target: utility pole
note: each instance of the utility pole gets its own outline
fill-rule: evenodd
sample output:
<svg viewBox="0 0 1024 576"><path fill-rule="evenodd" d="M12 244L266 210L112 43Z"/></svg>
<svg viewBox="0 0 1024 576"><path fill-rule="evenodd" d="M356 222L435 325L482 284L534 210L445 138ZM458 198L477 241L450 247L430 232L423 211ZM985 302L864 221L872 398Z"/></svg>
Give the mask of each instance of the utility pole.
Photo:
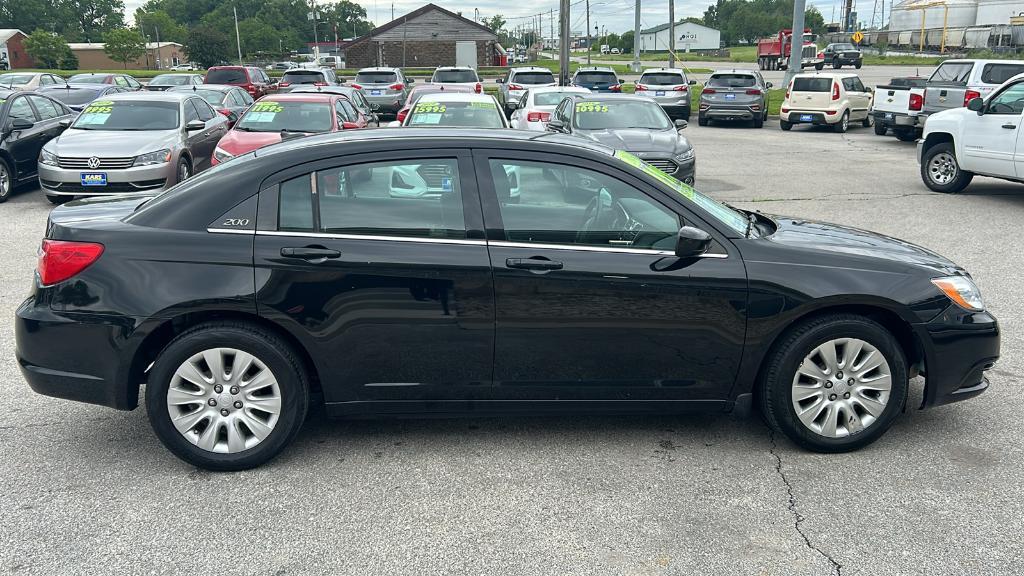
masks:
<svg viewBox="0 0 1024 576"><path fill-rule="evenodd" d="M553 43L554 35L554 29L553 10L549 10L549 26L550 30L549 37Z"/></svg>
<svg viewBox="0 0 1024 576"><path fill-rule="evenodd" d="M640 56L640 38L641 16L641 0L636 0L635 13L634 40L634 58L631 64L631 71L638 73L641 71Z"/></svg>
<svg viewBox="0 0 1024 576"><path fill-rule="evenodd" d="M570 4L570 0L560 0L560 4L559 63L560 68L559 75L559 82L561 86L569 86L569 75L570 23L569 18Z"/></svg>
<svg viewBox="0 0 1024 576"><path fill-rule="evenodd" d="M156 26L154 26L155 31L156 43L156 53L157 63L156 68L157 70L161 69L161 53L159 32L159 28Z"/></svg>
<svg viewBox="0 0 1024 576"><path fill-rule="evenodd" d="M236 35L236 44L237 48L239 65L242 65L242 53L240 43L240 37L238 23L237 12L237 8L233 7L234 20Z"/></svg>
<svg viewBox="0 0 1024 576"><path fill-rule="evenodd" d="M590 23L590 7L589 0L586 0L586 19L587 41L587 64L590 65L591 63L591 46Z"/></svg>
<svg viewBox="0 0 1024 576"><path fill-rule="evenodd" d="M806 0L795 0L794 5L792 34L789 48L790 54L788 65L784 79L784 87L788 87L794 76L802 71L802 55Z"/></svg>
<svg viewBox="0 0 1024 576"><path fill-rule="evenodd" d="M675 47L676 41L675 28L674 5L675 0L669 0L669 38L669 54L668 58L669 68L675 68Z"/></svg>

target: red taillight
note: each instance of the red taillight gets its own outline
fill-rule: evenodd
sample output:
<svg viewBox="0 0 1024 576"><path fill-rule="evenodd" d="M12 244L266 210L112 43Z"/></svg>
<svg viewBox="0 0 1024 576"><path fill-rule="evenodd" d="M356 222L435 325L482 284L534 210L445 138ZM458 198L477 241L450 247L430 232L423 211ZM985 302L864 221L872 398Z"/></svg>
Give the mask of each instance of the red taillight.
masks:
<svg viewBox="0 0 1024 576"><path fill-rule="evenodd" d="M221 109L217 111L223 115L227 117L230 117L232 113L231 110L227 109Z"/></svg>
<svg viewBox="0 0 1024 576"><path fill-rule="evenodd" d="M475 86L474 92L478 94L483 92L481 91L483 91L481 83L477 83Z"/></svg>
<svg viewBox="0 0 1024 576"><path fill-rule="evenodd" d="M251 95L256 95L257 91L255 87L253 86L247 86L246 88L247 92Z"/></svg>
<svg viewBox="0 0 1024 576"><path fill-rule="evenodd" d="M550 113L544 112L532 111L527 113L527 122L548 122L550 118Z"/></svg>
<svg viewBox="0 0 1024 576"><path fill-rule="evenodd" d="M716 90L712 88L705 88L702 90L702 94L715 94Z"/></svg>
<svg viewBox="0 0 1024 576"><path fill-rule="evenodd" d="M839 84L837 83L833 83L831 100L838 100L840 99L840 95Z"/></svg>
<svg viewBox="0 0 1024 576"><path fill-rule="evenodd" d="M37 270L42 285L53 285L68 279L74 276L96 261L104 251L104 245L96 243L63 241L44 239L40 250Z"/></svg>
<svg viewBox="0 0 1024 576"><path fill-rule="evenodd" d="M396 83L388 87L391 90L399 91L405 88L404 84L399 83Z"/></svg>
<svg viewBox="0 0 1024 576"><path fill-rule="evenodd" d="M398 112L396 118L399 123L405 122L404 121L408 114L408 109L404 108Z"/></svg>
<svg viewBox="0 0 1024 576"><path fill-rule="evenodd" d="M981 93L977 91L973 90L966 90L964 96L963 106L967 106L970 100L981 97Z"/></svg>
<svg viewBox="0 0 1024 576"><path fill-rule="evenodd" d="M635 85L635 92L646 91L648 90L648 86L640 84Z"/></svg>
<svg viewBox="0 0 1024 576"><path fill-rule="evenodd" d="M613 92L621 92L621 86L620 84L616 84L609 87L609 90Z"/></svg>
<svg viewBox="0 0 1024 576"><path fill-rule="evenodd" d="M923 109L923 105L924 99L922 95L914 93L910 93L910 98L909 109L913 111L919 111Z"/></svg>
<svg viewBox="0 0 1024 576"><path fill-rule="evenodd" d="M290 86L291 83L289 82L281 82L277 85L280 87L286 87Z"/></svg>
<svg viewBox="0 0 1024 576"><path fill-rule="evenodd" d="M788 113L789 111L789 109L784 107L782 107L781 110L782 113Z"/></svg>
<svg viewBox="0 0 1024 576"><path fill-rule="evenodd" d="M508 88L509 90L513 90L520 91L524 89L524 87L520 85L516 84L508 84Z"/></svg>
<svg viewBox="0 0 1024 576"><path fill-rule="evenodd" d="M362 89L362 86L358 84L353 83L349 85L351 86L350 87L354 89Z"/></svg>
<svg viewBox="0 0 1024 576"><path fill-rule="evenodd" d="M674 91L678 91L683 92L688 91L688 86L686 85L681 85L673 89Z"/></svg>
<svg viewBox="0 0 1024 576"><path fill-rule="evenodd" d="M745 91L747 95L751 95L758 96L762 95L761 91L758 89L749 89Z"/></svg>

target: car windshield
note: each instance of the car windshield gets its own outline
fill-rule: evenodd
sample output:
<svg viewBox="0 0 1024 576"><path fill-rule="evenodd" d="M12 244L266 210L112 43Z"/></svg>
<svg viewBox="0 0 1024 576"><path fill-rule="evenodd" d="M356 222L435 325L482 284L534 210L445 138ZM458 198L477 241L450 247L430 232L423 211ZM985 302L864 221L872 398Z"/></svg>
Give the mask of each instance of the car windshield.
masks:
<svg viewBox="0 0 1024 576"><path fill-rule="evenodd" d="M305 84L326 83L326 81L323 73L318 71L291 71L284 74L281 79L281 83L300 84Z"/></svg>
<svg viewBox="0 0 1024 576"><path fill-rule="evenodd" d="M707 85L710 87L721 88L737 88L754 87L757 83L753 76L746 74L715 74L709 78Z"/></svg>
<svg viewBox="0 0 1024 576"><path fill-rule="evenodd" d="M555 80L553 74L549 72L519 72L521 73L516 73L510 83L531 85L546 84L554 84Z"/></svg>
<svg viewBox="0 0 1024 576"><path fill-rule="evenodd" d="M359 84L389 84L397 82L397 76L394 72L372 71L357 73L354 81Z"/></svg>
<svg viewBox="0 0 1024 576"><path fill-rule="evenodd" d="M534 104L537 106L557 106L568 94L577 93L579 92L557 91L552 91L550 92L546 92L536 93L534 96Z"/></svg>
<svg viewBox="0 0 1024 576"><path fill-rule="evenodd" d="M165 74L163 75L159 75L153 78L149 83L151 85L160 85L177 86L189 84L191 79L191 75L177 74Z"/></svg>
<svg viewBox="0 0 1024 576"><path fill-rule="evenodd" d="M472 70L436 70L433 75L432 82L439 83L464 83L479 82L476 72Z"/></svg>
<svg viewBox="0 0 1024 576"><path fill-rule="evenodd" d="M30 74L0 74L0 86L8 87L25 85L33 81L34 75Z"/></svg>
<svg viewBox="0 0 1024 576"><path fill-rule="evenodd" d="M414 106L407 122L407 126L427 127L431 126L450 127L504 128L504 124L499 111L495 103L491 101L454 102L419 101Z"/></svg>
<svg viewBox="0 0 1024 576"><path fill-rule="evenodd" d="M793 84L793 92L831 92L833 80L828 77L799 77L794 79Z"/></svg>
<svg viewBox="0 0 1024 576"><path fill-rule="evenodd" d="M244 70L240 69L217 69L208 71L204 82L211 84L244 84L248 83L248 79Z"/></svg>
<svg viewBox="0 0 1024 576"><path fill-rule="evenodd" d="M626 129L633 128L664 130L672 129L674 125L660 106L651 100L638 100L627 100L577 101L575 105L574 124L576 128L583 130Z"/></svg>
<svg viewBox="0 0 1024 576"><path fill-rule="evenodd" d="M748 226L748 219L745 214L705 195L629 152L622 150L615 150L614 157L629 165L639 169L645 173L666 185L671 189L693 203L737 233L746 233Z"/></svg>
<svg viewBox="0 0 1024 576"><path fill-rule="evenodd" d="M686 80L680 74L672 73L648 73L642 75L638 82L645 85L663 86L678 85L686 84Z"/></svg>
<svg viewBox="0 0 1024 576"><path fill-rule="evenodd" d="M48 96L69 105L80 105L88 103L98 97L99 92L95 90L84 88L69 88L59 87L61 88L50 89L42 91Z"/></svg>
<svg viewBox="0 0 1024 576"><path fill-rule="evenodd" d="M135 99L131 100L97 100L88 105L77 118L71 128L86 130L121 131L149 131L172 130L179 126L179 102L160 102Z"/></svg>
<svg viewBox="0 0 1024 576"><path fill-rule="evenodd" d="M607 84L611 85L619 83L615 74L611 72L581 72L576 75L574 82L576 83L595 84Z"/></svg>
<svg viewBox="0 0 1024 576"><path fill-rule="evenodd" d="M77 74L68 79L68 83L78 83L101 84L107 83L108 75L84 74Z"/></svg>
<svg viewBox="0 0 1024 576"><path fill-rule="evenodd" d="M852 51L857 49L851 44L837 44L832 48L836 51Z"/></svg>
<svg viewBox="0 0 1024 576"><path fill-rule="evenodd" d="M252 132L281 132L281 131L310 133L327 132L333 128L333 117L331 104L324 102L278 101L265 100L256 103L243 115L236 125L234 129Z"/></svg>

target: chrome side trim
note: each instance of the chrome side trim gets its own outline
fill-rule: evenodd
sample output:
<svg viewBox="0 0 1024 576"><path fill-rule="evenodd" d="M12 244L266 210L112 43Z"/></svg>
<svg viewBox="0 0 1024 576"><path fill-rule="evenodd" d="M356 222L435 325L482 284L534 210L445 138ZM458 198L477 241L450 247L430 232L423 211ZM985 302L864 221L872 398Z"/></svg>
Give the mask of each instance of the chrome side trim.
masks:
<svg viewBox="0 0 1024 576"><path fill-rule="evenodd" d="M255 235L257 231L253 230L230 229L228 228L207 228L208 233L234 234L251 235Z"/></svg>
<svg viewBox="0 0 1024 576"><path fill-rule="evenodd" d="M558 250L581 251L609 253L643 254L648 255L671 256L675 255L675 251L628 248L618 247L607 247L576 245L542 244L501 241L491 241L488 245L501 247L520 248L533 248L547 250ZM728 254L705 254L698 257L701 258L728 258Z"/></svg>
<svg viewBox="0 0 1024 576"><path fill-rule="evenodd" d="M455 239L420 237L383 236L371 235L341 234L302 232L272 231L257 231L256 235L320 238L354 240L386 241L403 242L412 242L442 244L477 245L486 245L486 240L464 239Z"/></svg>

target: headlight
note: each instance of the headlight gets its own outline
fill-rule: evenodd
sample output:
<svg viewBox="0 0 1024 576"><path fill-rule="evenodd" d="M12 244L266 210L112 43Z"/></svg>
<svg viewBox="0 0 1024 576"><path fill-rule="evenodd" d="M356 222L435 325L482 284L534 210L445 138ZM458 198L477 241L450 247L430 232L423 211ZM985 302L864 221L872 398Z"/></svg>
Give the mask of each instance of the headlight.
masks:
<svg viewBox="0 0 1024 576"><path fill-rule="evenodd" d="M143 166L161 164L170 162L171 152L169 149L163 149L157 151L137 156L134 161L133 166Z"/></svg>
<svg viewBox="0 0 1024 576"><path fill-rule="evenodd" d="M695 152L693 148L691 148L676 156L676 160L681 161L689 161L695 159Z"/></svg>
<svg viewBox="0 0 1024 576"><path fill-rule="evenodd" d="M40 153L39 163L46 165L53 166L60 166L56 155L52 153L45 149L42 149Z"/></svg>
<svg viewBox="0 0 1024 576"><path fill-rule="evenodd" d="M933 284L957 305L969 311L980 311L984 310L984 306L981 294L978 288L969 278L962 276L950 276L952 277L935 278L931 280Z"/></svg>
<svg viewBox="0 0 1024 576"><path fill-rule="evenodd" d="M220 163L226 162L234 157L233 155L224 150L218 146L214 151L214 156L216 160Z"/></svg>

